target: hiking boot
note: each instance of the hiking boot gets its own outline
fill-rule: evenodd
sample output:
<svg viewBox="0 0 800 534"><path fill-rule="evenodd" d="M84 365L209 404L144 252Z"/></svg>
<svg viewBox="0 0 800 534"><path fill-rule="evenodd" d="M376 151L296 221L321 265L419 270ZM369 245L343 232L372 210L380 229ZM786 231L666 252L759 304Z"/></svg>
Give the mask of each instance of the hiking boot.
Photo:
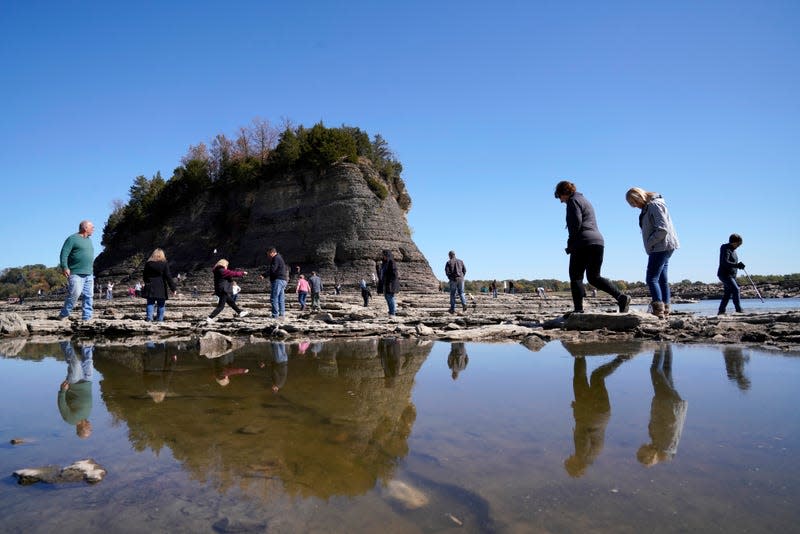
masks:
<svg viewBox="0 0 800 534"><path fill-rule="evenodd" d="M664 310L664 303L659 301L654 301L650 303L652 308L651 313L655 316L660 319L665 319Z"/></svg>
<svg viewBox="0 0 800 534"><path fill-rule="evenodd" d="M629 306L631 301L631 297L626 294L621 294L617 299L618 304L620 313L627 313L629 310Z"/></svg>
<svg viewBox="0 0 800 534"><path fill-rule="evenodd" d="M464 304L462 306L462 311L465 312L467 311L467 306L468 305Z"/></svg>
<svg viewBox="0 0 800 534"><path fill-rule="evenodd" d="M665 318L669 316L671 311L670 304L668 303L664 303L664 314Z"/></svg>
<svg viewBox="0 0 800 534"><path fill-rule="evenodd" d="M239 318L243 318L250 314L250 312L248 311L241 311L238 315Z"/></svg>

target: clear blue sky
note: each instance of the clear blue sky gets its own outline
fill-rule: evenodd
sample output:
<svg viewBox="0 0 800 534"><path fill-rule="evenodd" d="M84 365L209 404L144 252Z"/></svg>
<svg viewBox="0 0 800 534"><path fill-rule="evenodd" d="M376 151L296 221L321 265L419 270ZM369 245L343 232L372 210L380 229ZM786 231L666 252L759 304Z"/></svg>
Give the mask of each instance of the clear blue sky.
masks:
<svg viewBox="0 0 800 534"><path fill-rule="evenodd" d="M613 279L642 280L646 263L635 211L625 203L624 192L633 185L664 194L682 244L670 263L670 279L714 280L719 245L734 231L745 238L739 253L751 274L800 273L798 198L800 171L800 1L540 2L425 1L391 2L78 2L4 2L0 10L0 104L2 108L0 167L4 203L0 236L0 268L36 263L55 266L62 242L84 217L96 222L95 247L99 253L102 229L115 199L128 201L128 189L136 175L170 177L191 143L208 142L219 132L231 136L257 116L278 123L283 116L298 124L351 125L385 137L401 162L413 205L408 218L415 240L440 278L447 251L453 248L467 263L469 278L567 278L565 208L552 195L558 180L569 179L593 202L607 246L603 274Z"/></svg>

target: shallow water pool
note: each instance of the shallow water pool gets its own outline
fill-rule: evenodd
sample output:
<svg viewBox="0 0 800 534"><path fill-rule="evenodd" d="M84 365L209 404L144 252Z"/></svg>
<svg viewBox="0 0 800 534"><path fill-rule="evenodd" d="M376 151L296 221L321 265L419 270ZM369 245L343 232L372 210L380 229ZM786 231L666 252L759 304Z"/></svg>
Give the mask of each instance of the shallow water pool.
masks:
<svg viewBox="0 0 800 534"><path fill-rule="evenodd" d="M182 345L152 343L136 347L107 347L77 342L25 346L0 359L0 425L4 532L443 532L671 532L680 531L789 532L798 525L800 420L794 402L800 379L800 358L727 346L687 346L664 344L549 344L536 353L516 344L468 344L385 339L381 340L254 344L226 354L200 355L196 349ZM11 472L24 467L66 464L91 457L109 471L104 480L94 485L79 483L18 485Z"/></svg>

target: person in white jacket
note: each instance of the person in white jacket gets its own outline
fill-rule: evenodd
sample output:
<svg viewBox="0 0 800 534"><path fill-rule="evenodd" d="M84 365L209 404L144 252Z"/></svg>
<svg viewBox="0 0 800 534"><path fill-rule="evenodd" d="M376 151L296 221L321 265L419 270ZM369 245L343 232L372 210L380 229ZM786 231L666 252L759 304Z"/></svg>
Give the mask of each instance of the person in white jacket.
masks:
<svg viewBox="0 0 800 534"><path fill-rule="evenodd" d="M669 314L670 300L670 289L668 281L668 266L669 260L673 253L680 245L664 199L660 194L646 191L637 187L627 190L626 199L630 207L640 208L639 221L644 247L648 257L648 262L645 279L650 293L652 312L656 317L663 318Z"/></svg>

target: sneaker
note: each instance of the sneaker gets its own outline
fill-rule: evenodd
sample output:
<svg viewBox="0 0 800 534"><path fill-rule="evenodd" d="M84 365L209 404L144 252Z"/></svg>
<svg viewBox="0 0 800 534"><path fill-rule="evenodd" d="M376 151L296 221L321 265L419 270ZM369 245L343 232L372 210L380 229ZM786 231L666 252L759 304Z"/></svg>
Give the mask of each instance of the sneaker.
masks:
<svg viewBox="0 0 800 534"><path fill-rule="evenodd" d="M248 311L243 311L238 314L238 317L243 318L250 314L250 312Z"/></svg>
<svg viewBox="0 0 800 534"><path fill-rule="evenodd" d="M631 297L625 294L621 294L617 299L619 307L619 313L627 313L629 310L629 305L631 301Z"/></svg>
<svg viewBox="0 0 800 534"><path fill-rule="evenodd" d="M211 324L216 323L218 319L209 317L207 318L206 319L206 323Z"/></svg>

